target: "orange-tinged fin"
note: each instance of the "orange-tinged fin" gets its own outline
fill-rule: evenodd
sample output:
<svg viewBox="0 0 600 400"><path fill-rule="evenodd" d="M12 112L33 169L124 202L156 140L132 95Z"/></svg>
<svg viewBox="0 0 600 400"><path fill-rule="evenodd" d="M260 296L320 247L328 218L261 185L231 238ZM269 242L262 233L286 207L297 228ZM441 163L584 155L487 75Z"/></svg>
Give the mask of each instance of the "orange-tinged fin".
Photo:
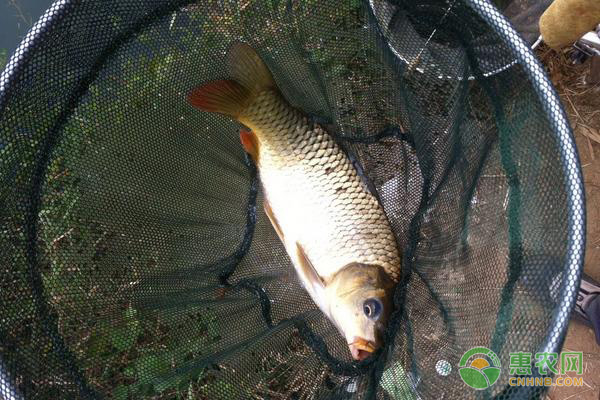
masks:
<svg viewBox="0 0 600 400"><path fill-rule="evenodd" d="M243 86L234 80L216 80L194 88L188 95L187 101L194 107L204 111L215 112L225 114L233 117L238 120L242 112L247 106L252 94Z"/></svg>
<svg viewBox="0 0 600 400"><path fill-rule="evenodd" d="M265 212L274 228L282 243L286 243L284 241L284 237L283 232L273 212L269 202L266 198L263 204Z"/></svg>
<svg viewBox="0 0 600 400"><path fill-rule="evenodd" d="M259 153L259 143L258 139L254 133L250 130L240 129L240 138L242 145L244 149L252 158L256 162L258 161Z"/></svg>
<svg viewBox="0 0 600 400"><path fill-rule="evenodd" d="M217 293L216 297L217 299L221 299L225 297L226 293L231 289L224 287L220 287L222 288L217 288Z"/></svg>
<svg viewBox="0 0 600 400"><path fill-rule="evenodd" d="M297 253L300 265L299 266L301 270L300 273L304 276L305 280L309 282L316 288L323 288L325 285L324 281L318 273L309 259L300 243L296 242L297 249Z"/></svg>
<svg viewBox="0 0 600 400"><path fill-rule="evenodd" d="M277 91L277 87L269 69L253 48L243 42L235 42L228 51L227 60L231 79L213 81L197 87L190 92L187 98L188 102L194 107L204 111L215 112L231 116L244 124L243 112L261 92L271 89Z"/></svg>
<svg viewBox="0 0 600 400"><path fill-rule="evenodd" d="M268 67L254 49L247 44L240 42L235 42L230 48L228 52L227 58L230 75L233 79L247 89L254 96L267 89L277 89L276 84Z"/></svg>

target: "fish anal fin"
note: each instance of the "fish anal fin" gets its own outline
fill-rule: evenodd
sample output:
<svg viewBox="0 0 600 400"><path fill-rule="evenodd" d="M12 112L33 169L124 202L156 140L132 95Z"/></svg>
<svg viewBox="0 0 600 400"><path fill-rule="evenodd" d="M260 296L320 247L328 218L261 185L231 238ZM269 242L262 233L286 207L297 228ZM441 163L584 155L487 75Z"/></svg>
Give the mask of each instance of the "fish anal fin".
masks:
<svg viewBox="0 0 600 400"><path fill-rule="evenodd" d="M244 129L240 129L240 140L244 149L252 158L257 163L259 156L259 143L258 139L254 133L250 130Z"/></svg>
<svg viewBox="0 0 600 400"><path fill-rule="evenodd" d="M321 288L325 288L325 283L321 276L317 272L312 264L309 259L300 243L296 242L296 246L297 256L299 262L298 266L300 270L299 273L303 275L305 280L311 283L314 287Z"/></svg>

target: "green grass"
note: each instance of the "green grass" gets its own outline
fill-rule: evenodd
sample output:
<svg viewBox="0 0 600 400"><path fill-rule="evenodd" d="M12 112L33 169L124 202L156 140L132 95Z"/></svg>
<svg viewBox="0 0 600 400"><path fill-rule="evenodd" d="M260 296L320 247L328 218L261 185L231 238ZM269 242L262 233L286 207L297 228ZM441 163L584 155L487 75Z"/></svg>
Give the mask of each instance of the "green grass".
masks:
<svg viewBox="0 0 600 400"><path fill-rule="evenodd" d="M130 129L130 122L126 117L136 110L155 106L157 90L166 84L166 78L176 66L175 57L183 57L174 48L162 57L141 56L126 63L120 82L125 82L116 97L107 98L105 90L112 85L108 81L100 88L95 82L89 89L88 100L81 104L61 132L61 140L54 150L46 172L38 220L41 275L46 297L57 315L57 328L91 386L115 399L140 398L210 398L209 393L217 391L227 394L234 390L228 382L217 379L206 367L171 376L174 367L198 356L198 349L208 350L219 337L218 321L211 312L194 313L186 319L174 318L178 324L176 330L160 315L143 314L130 299L128 285L157 263L157 250L149 246L133 254L117 236L132 233L105 223L109 216L97 215L89 208L92 188L83 186L87 172L98 172L107 167L105 162L94 156L110 137L117 138ZM29 187L35 153L25 140L9 140L0 147L0 176L7 180L0 190L2 226L0 241L3 267L0 282L0 305L4 309L0 323L1 343L11 348L3 352L4 361L30 360L39 365L62 365L36 317L22 244L26 241L19 198ZM33 384L39 399L54 399L61 393L62 369L57 367L55 374ZM30 120L39 119L32 108L22 107L24 112L31 113ZM1 67L6 61L6 51L0 53ZM115 298L123 301L121 306L115 307ZM195 40L193 35L188 35L187 41ZM143 34L136 43L146 40ZM40 133L49 127L39 126ZM130 183L121 181L123 188ZM112 173L123 172L116 168Z"/></svg>

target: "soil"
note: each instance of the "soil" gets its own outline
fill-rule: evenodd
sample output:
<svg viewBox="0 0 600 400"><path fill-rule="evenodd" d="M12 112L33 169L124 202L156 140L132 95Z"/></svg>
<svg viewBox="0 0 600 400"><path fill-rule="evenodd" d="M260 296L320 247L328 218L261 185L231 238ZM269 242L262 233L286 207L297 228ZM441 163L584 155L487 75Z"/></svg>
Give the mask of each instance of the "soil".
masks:
<svg viewBox="0 0 600 400"><path fill-rule="evenodd" d="M595 280L600 282L600 84L592 84L588 83L591 62L588 58L583 64L573 65L570 56L571 49L558 52L541 45L536 52L546 67L550 77L560 96L573 129L582 167L586 196L587 225L586 252L584 272ZM584 355L583 387L553 387L548 393L546 399L557 400L600 400L600 346L596 342L594 333L591 328L573 319L570 324L563 351L582 351Z"/></svg>

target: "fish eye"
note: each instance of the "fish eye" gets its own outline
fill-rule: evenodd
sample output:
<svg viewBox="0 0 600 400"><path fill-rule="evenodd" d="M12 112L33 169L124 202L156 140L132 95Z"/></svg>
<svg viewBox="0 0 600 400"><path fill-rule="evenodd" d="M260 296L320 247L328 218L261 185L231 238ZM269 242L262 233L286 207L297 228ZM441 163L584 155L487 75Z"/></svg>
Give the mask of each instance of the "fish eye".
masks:
<svg viewBox="0 0 600 400"><path fill-rule="evenodd" d="M363 311L366 316L373 321L377 321L380 317L383 309L383 305L379 299L375 298L370 298L365 300L363 304Z"/></svg>

